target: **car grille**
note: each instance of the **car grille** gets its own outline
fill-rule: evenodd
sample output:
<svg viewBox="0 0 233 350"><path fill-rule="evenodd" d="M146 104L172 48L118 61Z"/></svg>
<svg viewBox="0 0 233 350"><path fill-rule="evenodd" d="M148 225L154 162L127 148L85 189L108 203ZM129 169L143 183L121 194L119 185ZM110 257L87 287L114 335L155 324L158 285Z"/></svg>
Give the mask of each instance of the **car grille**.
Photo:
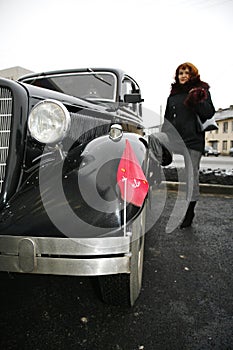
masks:
<svg viewBox="0 0 233 350"><path fill-rule="evenodd" d="M0 194L2 191L3 185L5 177L7 160L9 150L10 130L11 128L12 110L13 105L12 100L12 93L10 89L6 88L0 87Z"/></svg>

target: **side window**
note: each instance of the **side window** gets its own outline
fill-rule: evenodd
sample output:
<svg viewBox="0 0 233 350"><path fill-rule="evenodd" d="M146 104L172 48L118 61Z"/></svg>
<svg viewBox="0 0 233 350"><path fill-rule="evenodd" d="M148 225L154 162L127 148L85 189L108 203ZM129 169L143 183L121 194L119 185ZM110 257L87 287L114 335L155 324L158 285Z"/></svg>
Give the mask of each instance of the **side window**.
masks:
<svg viewBox="0 0 233 350"><path fill-rule="evenodd" d="M126 94L130 94L134 92L136 88L135 89L135 84L132 84L134 83L130 80L125 78L122 83L122 95Z"/></svg>
<svg viewBox="0 0 233 350"><path fill-rule="evenodd" d="M128 78L124 78L123 82L122 83L122 98L124 98L124 95L127 94L131 94L137 92L139 88L135 83L135 82ZM128 103L127 109L128 108L133 111L133 112L138 113L138 103Z"/></svg>

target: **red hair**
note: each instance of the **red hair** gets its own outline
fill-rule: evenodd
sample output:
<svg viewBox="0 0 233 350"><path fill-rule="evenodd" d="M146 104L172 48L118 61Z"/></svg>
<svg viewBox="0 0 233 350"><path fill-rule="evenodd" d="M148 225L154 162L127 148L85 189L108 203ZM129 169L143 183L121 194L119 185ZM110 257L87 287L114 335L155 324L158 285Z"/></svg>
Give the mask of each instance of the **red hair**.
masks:
<svg viewBox="0 0 233 350"><path fill-rule="evenodd" d="M182 70L187 68L189 70L190 76L190 80L201 78L200 77L198 70L192 63L186 62L181 64L177 67L175 75L175 80L178 84L179 82L178 75L181 68Z"/></svg>

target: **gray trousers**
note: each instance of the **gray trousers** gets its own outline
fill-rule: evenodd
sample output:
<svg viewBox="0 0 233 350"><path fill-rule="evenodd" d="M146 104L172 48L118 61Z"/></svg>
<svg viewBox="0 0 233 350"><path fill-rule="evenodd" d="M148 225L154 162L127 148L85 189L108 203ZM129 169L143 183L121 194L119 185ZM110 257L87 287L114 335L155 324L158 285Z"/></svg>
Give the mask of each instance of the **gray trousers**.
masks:
<svg viewBox="0 0 233 350"><path fill-rule="evenodd" d="M202 154L201 152L191 149L187 148L187 152L181 153L184 157L185 166L185 170L186 180L185 178L186 186L186 199L189 201L198 201L199 199L200 194L199 181L199 176L200 162Z"/></svg>
<svg viewBox="0 0 233 350"><path fill-rule="evenodd" d="M166 134L161 132L162 133L157 133L149 136L149 145L156 159L162 164L162 145L168 149L171 154L180 154L184 156L185 170L186 194L186 199L189 201L198 201L200 195L199 182L199 176L200 162L202 154L201 152L188 148L187 148L182 140L177 141L177 137L175 140L171 140Z"/></svg>

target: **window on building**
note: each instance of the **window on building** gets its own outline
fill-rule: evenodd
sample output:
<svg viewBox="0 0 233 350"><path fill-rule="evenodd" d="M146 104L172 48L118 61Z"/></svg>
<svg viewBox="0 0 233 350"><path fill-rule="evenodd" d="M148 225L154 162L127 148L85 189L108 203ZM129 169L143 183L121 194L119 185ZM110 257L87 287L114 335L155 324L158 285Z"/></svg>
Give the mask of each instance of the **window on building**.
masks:
<svg viewBox="0 0 233 350"><path fill-rule="evenodd" d="M223 125L223 133L228 133L228 122L224 122Z"/></svg>
<svg viewBox="0 0 233 350"><path fill-rule="evenodd" d="M231 132L233 132L233 120L231 123Z"/></svg>
<svg viewBox="0 0 233 350"><path fill-rule="evenodd" d="M230 148L233 148L233 140L231 140L230 143Z"/></svg>
<svg viewBox="0 0 233 350"><path fill-rule="evenodd" d="M218 150L218 141L213 141L212 144L213 149Z"/></svg>
<svg viewBox="0 0 233 350"><path fill-rule="evenodd" d="M223 151L226 151L227 149L227 141L222 141L222 147Z"/></svg>

